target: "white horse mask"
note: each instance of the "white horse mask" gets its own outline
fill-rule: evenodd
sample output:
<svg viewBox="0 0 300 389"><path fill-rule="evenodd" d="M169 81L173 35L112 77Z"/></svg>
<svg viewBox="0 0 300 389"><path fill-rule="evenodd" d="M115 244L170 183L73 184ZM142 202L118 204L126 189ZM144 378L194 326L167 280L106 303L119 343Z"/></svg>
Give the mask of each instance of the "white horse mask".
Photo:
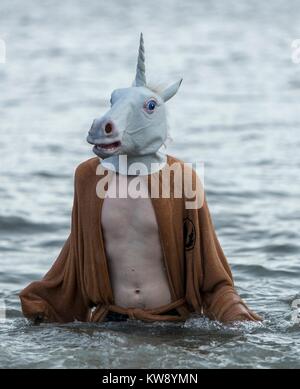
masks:
<svg viewBox="0 0 300 389"><path fill-rule="evenodd" d="M165 106L165 102L175 95L182 81L182 79L160 92L156 92L146 86L144 46L143 36L141 33L136 76L132 87L119 89L114 90L111 95L111 109L102 116L94 121L87 137L87 141L94 145L93 150L96 155L103 159L102 164L104 168L118 172L122 174L134 175L139 174L143 175L153 173L161 169L166 164L166 155L159 150L166 141L168 134L168 130Z"/></svg>

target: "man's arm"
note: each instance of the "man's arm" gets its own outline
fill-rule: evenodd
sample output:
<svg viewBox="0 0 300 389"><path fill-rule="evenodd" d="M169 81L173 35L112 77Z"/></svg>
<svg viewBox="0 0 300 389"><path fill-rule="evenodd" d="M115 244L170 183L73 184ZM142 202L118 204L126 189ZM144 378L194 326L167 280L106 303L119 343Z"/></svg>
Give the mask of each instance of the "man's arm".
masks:
<svg viewBox="0 0 300 389"><path fill-rule="evenodd" d="M201 294L203 299L204 313L210 318L224 322L229 322L239 320L247 320L256 321L261 319L258 315L250 310L239 296L235 290L231 271L229 265L221 247L215 232L206 200L205 199L203 205L198 211L200 234L201 255L203 272L203 284L201 290Z"/></svg>
<svg viewBox="0 0 300 389"><path fill-rule="evenodd" d="M78 203L76 185L76 174L75 177L75 190L72 214L71 234L65 243L57 259L42 280L33 282L24 289L20 294L22 309L25 316L37 323L44 321L49 322L71 322L75 320L84 321L88 320L89 310L89 302L85 292L85 287L83 283L82 269L83 265L78 253L78 249L79 245L78 241L79 237L78 230L79 219L78 214Z"/></svg>

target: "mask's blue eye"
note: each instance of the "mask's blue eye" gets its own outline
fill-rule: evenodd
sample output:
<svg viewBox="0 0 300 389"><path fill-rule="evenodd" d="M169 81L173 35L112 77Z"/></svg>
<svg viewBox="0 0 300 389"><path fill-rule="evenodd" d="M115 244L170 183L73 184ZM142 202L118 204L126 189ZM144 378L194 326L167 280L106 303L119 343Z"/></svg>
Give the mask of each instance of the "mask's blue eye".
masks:
<svg viewBox="0 0 300 389"><path fill-rule="evenodd" d="M152 100L147 101L145 105L145 108L148 113L153 113L153 112L155 109L157 105L157 103L154 99L150 99Z"/></svg>

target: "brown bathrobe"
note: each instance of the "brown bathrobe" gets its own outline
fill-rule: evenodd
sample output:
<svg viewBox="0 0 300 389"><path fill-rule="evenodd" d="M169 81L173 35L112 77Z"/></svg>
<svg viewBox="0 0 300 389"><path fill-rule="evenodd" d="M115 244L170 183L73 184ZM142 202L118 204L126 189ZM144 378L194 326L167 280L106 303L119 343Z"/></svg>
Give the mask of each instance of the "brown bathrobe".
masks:
<svg viewBox="0 0 300 389"><path fill-rule="evenodd" d="M237 319L259 320L258 316L249 310L235 291L231 271L216 235L205 198L200 209L186 210L184 198L151 198L157 220L164 259L172 300L170 304L153 309L125 308L115 305L101 227L101 210L104 200L96 195L96 188L101 176L96 174L97 166L99 169L99 159L95 157L79 165L75 173L75 189L72 215L71 232L54 264L41 281L33 282L20 293L23 314L28 318L39 321L56 322L89 321L96 322L103 321L109 311L126 314L131 318L149 321L166 320L170 321L185 320L193 312L206 315L211 318L225 322ZM168 165L180 161L168 155ZM161 185L161 172L154 173Z"/></svg>

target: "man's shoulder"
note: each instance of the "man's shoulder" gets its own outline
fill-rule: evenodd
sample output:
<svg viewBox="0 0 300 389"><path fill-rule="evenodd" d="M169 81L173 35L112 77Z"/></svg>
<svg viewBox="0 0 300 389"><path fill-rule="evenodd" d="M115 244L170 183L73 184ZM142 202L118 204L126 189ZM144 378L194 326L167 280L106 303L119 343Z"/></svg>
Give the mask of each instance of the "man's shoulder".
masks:
<svg viewBox="0 0 300 389"><path fill-rule="evenodd" d="M168 154L167 157L167 163L170 165L177 163L177 164L184 165L184 161L176 157L172 156Z"/></svg>
<svg viewBox="0 0 300 389"><path fill-rule="evenodd" d="M91 174L95 175L95 173L100 161L98 157L93 157L81 163L76 167L75 172L75 178L77 179L81 179L82 177L86 177L91 175Z"/></svg>
<svg viewBox="0 0 300 389"><path fill-rule="evenodd" d="M194 174L193 175L197 174L192 163L188 163L176 157L169 155L167 155L167 161L169 166L175 165L180 166L180 168L184 169L185 173L190 171Z"/></svg>

